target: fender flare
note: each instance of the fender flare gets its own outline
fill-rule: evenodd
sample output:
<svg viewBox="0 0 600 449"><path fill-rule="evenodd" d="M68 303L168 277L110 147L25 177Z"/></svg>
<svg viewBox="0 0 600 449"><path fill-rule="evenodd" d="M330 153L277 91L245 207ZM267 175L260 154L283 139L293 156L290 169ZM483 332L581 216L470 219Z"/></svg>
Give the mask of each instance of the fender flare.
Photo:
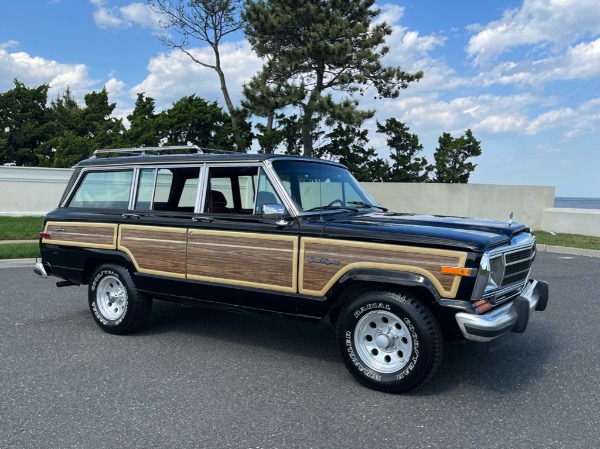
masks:
<svg viewBox="0 0 600 449"><path fill-rule="evenodd" d="M426 289L431 295L434 300L438 303L443 299L431 281L424 276L420 274L412 272L366 268L357 268L346 273L338 280L337 284L340 285L350 281L361 281L373 283L383 283L411 287L418 287Z"/></svg>

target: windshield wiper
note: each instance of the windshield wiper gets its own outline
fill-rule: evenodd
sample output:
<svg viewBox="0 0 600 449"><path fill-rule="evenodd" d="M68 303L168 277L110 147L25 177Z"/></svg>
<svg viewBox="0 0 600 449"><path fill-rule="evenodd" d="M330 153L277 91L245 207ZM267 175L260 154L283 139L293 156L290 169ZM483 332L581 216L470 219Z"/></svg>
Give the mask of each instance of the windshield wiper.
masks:
<svg viewBox="0 0 600 449"><path fill-rule="evenodd" d="M369 204L366 203L361 201L348 201L347 203L361 207L372 208L378 209L384 212L386 212L389 210L386 208L381 206Z"/></svg>
<svg viewBox="0 0 600 449"><path fill-rule="evenodd" d="M305 212L321 210L326 210L349 211L358 212L358 208L354 207L339 206L323 205L325 206L320 206L314 207L305 211Z"/></svg>

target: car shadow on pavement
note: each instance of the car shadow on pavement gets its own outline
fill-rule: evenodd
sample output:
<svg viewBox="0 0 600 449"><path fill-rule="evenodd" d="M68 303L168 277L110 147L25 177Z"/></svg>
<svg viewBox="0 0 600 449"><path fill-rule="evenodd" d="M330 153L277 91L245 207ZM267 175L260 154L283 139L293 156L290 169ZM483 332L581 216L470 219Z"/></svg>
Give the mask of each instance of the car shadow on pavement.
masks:
<svg viewBox="0 0 600 449"><path fill-rule="evenodd" d="M215 309L193 305L189 306L161 301L155 301L151 317L147 327L134 335L152 335L175 332L196 336L201 344L204 337L238 345L247 345L279 352L299 355L324 361L333 361L342 363L337 348L335 338L335 330L333 326L310 321L304 321L282 315L250 312L234 309Z"/></svg>
<svg viewBox="0 0 600 449"><path fill-rule="evenodd" d="M153 335L173 333L183 333L198 339L198 344L203 344L203 339L218 340L226 345L242 345L273 352L291 354L326 362L342 363L336 343L334 326L303 321L291 318L264 314L206 308L197 306L185 306L156 300L150 323L144 330L135 335ZM522 334L516 335L500 346L492 349L483 344L458 340L449 342L445 345L443 359L437 372L431 380L421 387L407 394L417 396L432 396L466 386L472 390L487 393L509 394L520 391L541 377L548 360L556 350L555 333L547 327L537 326Z"/></svg>

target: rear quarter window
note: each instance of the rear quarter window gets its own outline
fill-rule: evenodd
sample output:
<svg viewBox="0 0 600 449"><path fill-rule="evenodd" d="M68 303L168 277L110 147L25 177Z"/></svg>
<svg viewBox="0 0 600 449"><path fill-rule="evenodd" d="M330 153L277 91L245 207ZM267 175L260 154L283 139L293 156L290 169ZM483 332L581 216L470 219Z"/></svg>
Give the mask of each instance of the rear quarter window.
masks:
<svg viewBox="0 0 600 449"><path fill-rule="evenodd" d="M89 172L85 173L67 206L71 208L104 208L127 209L129 201L133 176L133 170L121 170L119 171L109 171Z"/></svg>

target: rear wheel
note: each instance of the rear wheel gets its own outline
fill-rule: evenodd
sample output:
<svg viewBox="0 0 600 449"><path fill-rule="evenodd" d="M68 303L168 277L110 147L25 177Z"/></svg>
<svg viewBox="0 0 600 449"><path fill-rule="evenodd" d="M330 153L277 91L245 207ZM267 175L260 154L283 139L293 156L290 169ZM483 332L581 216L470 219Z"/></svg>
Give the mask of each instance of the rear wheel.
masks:
<svg viewBox="0 0 600 449"><path fill-rule="evenodd" d="M437 321L431 312L412 291L371 290L363 293L347 303L340 315L337 325L337 335L338 343L345 365L355 378L364 384L374 389L391 393L402 393L417 387L427 381L436 371L441 361L443 350L443 337Z"/></svg>
<svg viewBox="0 0 600 449"><path fill-rule="evenodd" d="M152 306L152 299L138 292L128 270L120 265L107 264L100 266L93 274L88 289L88 302L95 321L104 331L114 334L125 334L137 331L148 321Z"/></svg>

